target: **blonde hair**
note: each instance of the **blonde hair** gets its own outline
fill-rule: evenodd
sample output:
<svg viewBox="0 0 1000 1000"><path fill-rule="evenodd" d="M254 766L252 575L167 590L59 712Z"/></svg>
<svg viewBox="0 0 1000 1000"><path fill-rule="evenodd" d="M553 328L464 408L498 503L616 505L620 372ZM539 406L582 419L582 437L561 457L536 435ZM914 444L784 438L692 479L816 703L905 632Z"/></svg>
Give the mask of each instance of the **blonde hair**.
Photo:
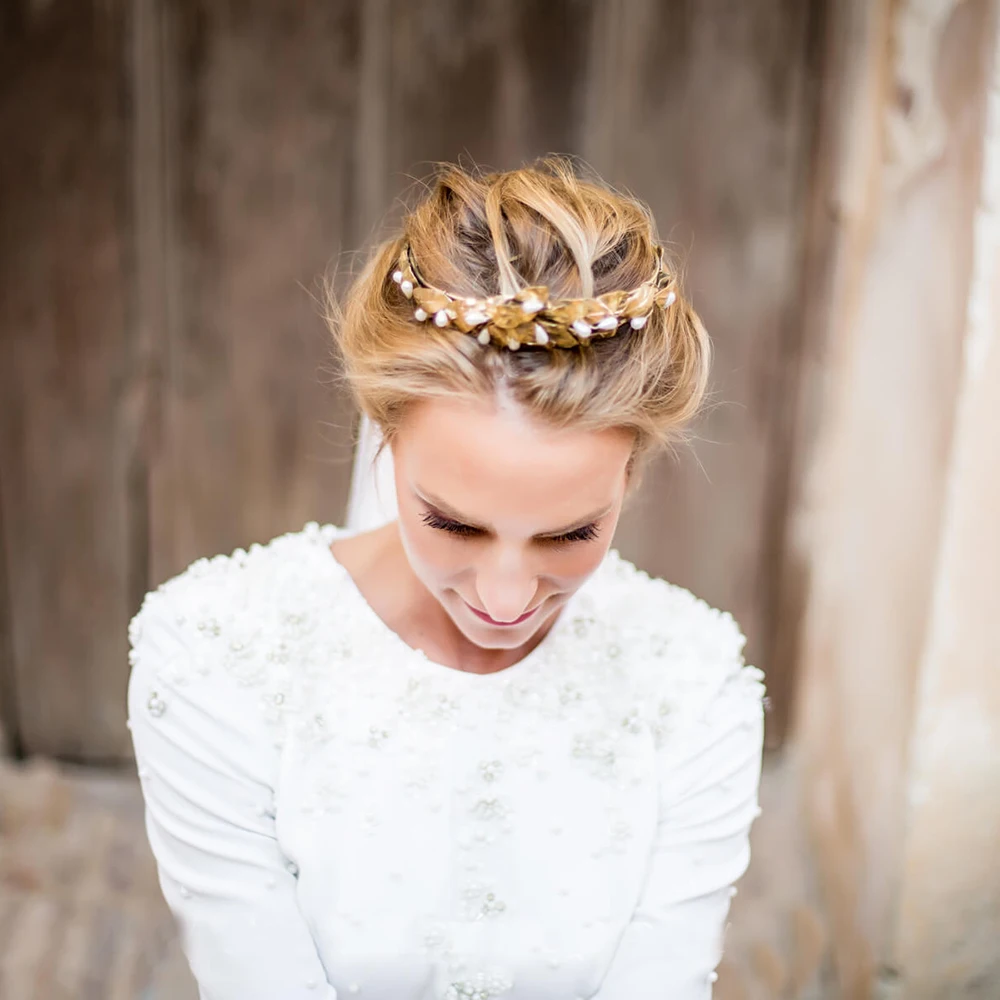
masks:
<svg viewBox="0 0 1000 1000"><path fill-rule="evenodd" d="M631 484L651 452L686 439L685 428L698 410L706 390L712 347L701 321L676 284L677 301L671 309L656 309L642 329L624 328L614 335L572 348L532 348L513 351L454 329L416 321L412 304L391 277L406 241L427 281L458 296L510 295L527 286L547 285L553 297L592 297L614 290L631 290L650 279L657 267L657 238L650 210L634 197L616 192L601 181L581 179L568 157L551 155L519 169L488 174L451 164L440 164L428 194L404 217L401 233L379 244L339 305L331 295L329 319L344 378L360 409L382 430L382 447L392 443L410 403L430 397L509 398L544 423L587 430L624 429L634 433ZM665 265L676 275L676 262L664 251Z"/></svg>

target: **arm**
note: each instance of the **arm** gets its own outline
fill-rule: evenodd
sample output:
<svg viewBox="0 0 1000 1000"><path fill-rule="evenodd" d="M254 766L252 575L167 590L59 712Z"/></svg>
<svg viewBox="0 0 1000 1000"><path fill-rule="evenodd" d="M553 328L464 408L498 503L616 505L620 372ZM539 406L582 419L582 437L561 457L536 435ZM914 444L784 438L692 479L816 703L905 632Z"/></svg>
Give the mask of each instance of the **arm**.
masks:
<svg viewBox="0 0 1000 1000"><path fill-rule="evenodd" d="M710 1000L730 902L732 883L744 873L750 860L749 831L756 814L763 739L762 686L757 669L743 666L741 657L722 670L722 678L708 698L700 700L665 740L657 758L660 772L660 819L644 889L632 918L623 933L605 979L593 1000Z"/></svg>
<svg viewBox="0 0 1000 1000"><path fill-rule="evenodd" d="M259 691L240 685L217 664L203 674L194 669L192 625L181 631L166 595L156 593L130 625L132 667L128 687L129 722L145 803L145 822L164 897L178 923L183 949L198 985L200 1000L336 1000L296 899L296 880L276 842L273 798L278 753L258 707Z"/></svg>

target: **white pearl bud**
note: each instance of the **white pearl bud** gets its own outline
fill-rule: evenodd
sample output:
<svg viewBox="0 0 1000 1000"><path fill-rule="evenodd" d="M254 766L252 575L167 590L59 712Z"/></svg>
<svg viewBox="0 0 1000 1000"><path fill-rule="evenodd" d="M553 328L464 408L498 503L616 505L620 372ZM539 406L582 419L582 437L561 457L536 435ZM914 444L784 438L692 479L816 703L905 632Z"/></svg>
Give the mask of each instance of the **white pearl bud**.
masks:
<svg viewBox="0 0 1000 1000"><path fill-rule="evenodd" d="M422 322L428 318L428 313L422 308L418 308L415 310L414 315L415 319Z"/></svg>
<svg viewBox="0 0 1000 1000"><path fill-rule="evenodd" d="M648 317L646 316L638 316L630 319L630 326L634 329L641 329L646 325Z"/></svg>

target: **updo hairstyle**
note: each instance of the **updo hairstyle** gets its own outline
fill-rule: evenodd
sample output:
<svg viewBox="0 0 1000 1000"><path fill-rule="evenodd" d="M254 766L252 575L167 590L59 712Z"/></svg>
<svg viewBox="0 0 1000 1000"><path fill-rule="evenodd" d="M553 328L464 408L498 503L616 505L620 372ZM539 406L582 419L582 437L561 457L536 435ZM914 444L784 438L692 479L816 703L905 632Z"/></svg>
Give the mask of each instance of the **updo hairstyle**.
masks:
<svg viewBox="0 0 1000 1000"><path fill-rule="evenodd" d="M590 298L616 290L631 291L657 271L657 238L651 213L640 200L578 175L568 157L548 156L527 167L487 174L450 164L439 165L427 193L403 219L401 232L378 245L339 303L331 296L329 320L344 379L358 406L381 431L381 448L391 444L411 403L431 397L511 400L542 422L558 427L594 430L621 428L634 434L629 490L634 488L646 459L659 449L687 440L686 429L704 400L711 358L711 345L703 324L681 291L676 262L660 247L675 292L670 309L655 309L641 330L624 323L617 333L569 348L532 346L513 351L495 343L484 344L466 332L414 319L414 305L392 277L405 244L427 282L456 296L512 295L529 286L547 286L553 298Z"/></svg>

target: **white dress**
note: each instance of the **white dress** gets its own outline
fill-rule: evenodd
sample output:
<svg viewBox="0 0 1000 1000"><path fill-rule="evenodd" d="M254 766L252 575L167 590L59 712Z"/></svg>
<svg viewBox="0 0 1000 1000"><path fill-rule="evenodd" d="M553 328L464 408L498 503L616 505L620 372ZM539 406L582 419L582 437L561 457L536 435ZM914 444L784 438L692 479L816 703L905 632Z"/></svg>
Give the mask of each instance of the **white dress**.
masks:
<svg viewBox="0 0 1000 1000"><path fill-rule="evenodd" d="M225 556L201 559L148 595L130 626L129 722L146 805L146 827L166 901L178 920L182 943L204 1000L488 1000L705 1000L711 996L733 884L748 866L748 831L756 814L763 734L762 673L742 660L743 636L735 620L676 585L646 575L612 549L529 656L497 674L472 674L436 664L383 624L328 546L348 529L311 522L303 529Z"/></svg>

